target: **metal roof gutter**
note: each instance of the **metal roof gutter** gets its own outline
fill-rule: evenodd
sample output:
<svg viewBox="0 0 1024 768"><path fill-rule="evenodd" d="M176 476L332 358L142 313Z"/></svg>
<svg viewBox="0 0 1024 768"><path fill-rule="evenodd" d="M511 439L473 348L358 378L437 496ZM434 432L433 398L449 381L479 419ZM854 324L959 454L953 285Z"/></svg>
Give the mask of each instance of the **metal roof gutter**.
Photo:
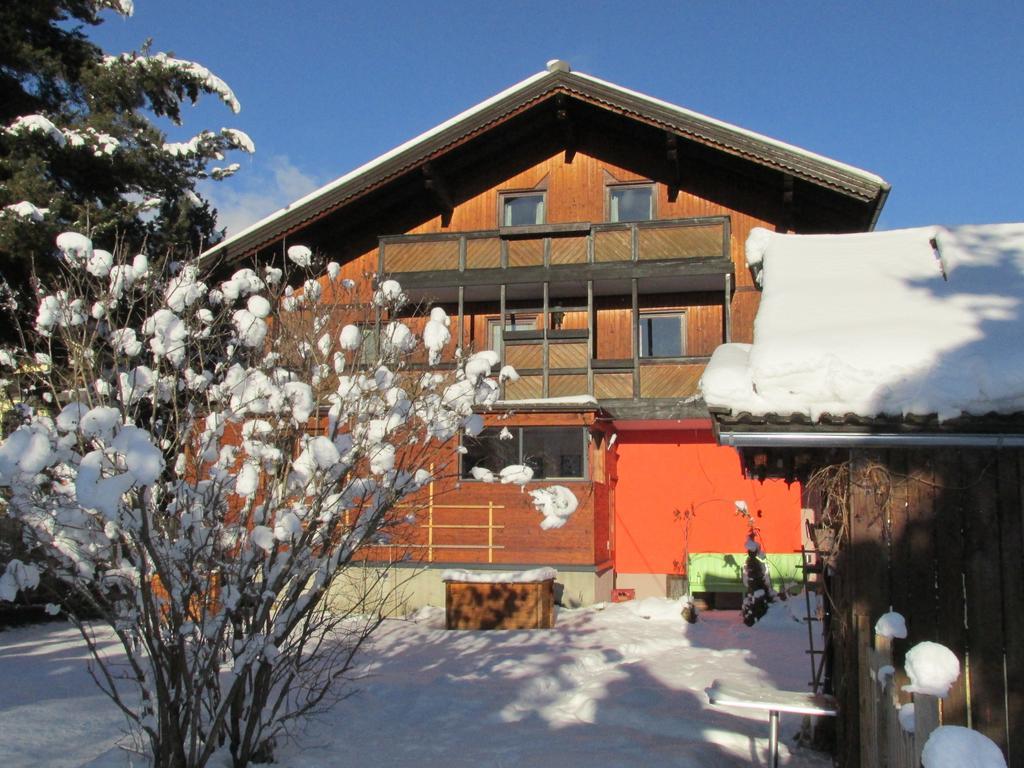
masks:
<svg viewBox="0 0 1024 768"><path fill-rule="evenodd" d="M887 183L881 187L875 201L872 217L867 231L874 231L881 213L883 207L891 190L891 186Z"/></svg>
<svg viewBox="0 0 1024 768"><path fill-rule="evenodd" d="M720 430L718 436L719 444L738 448L759 447L792 448L906 447L1013 448L1024 448L1024 434L947 433L866 433L832 432L736 432Z"/></svg>

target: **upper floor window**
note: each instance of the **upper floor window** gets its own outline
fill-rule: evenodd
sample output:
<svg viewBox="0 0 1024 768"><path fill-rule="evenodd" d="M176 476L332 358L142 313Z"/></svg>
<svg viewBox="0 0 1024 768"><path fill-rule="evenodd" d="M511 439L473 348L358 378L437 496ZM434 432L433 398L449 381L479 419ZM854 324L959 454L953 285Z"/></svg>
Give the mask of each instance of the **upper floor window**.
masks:
<svg viewBox="0 0 1024 768"><path fill-rule="evenodd" d="M524 313L510 312L505 319L504 331L532 331L537 330L537 313ZM488 318L487 324L490 349L501 354L503 347L503 332L498 318Z"/></svg>
<svg viewBox="0 0 1024 768"><path fill-rule="evenodd" d="M657 312L655 313L641 313L639 319L638 334L639 357L644 358L667 357L681 357L686 355L686 337L685 312Z"/></svg>
<svg viewBox="0 0 1024 768"><path fill-rule="evenodd" d="M626 185L609 187L609 221L614 222L627 222L652 220L654 216L654 185Z"/></svg>
<svg viewBox="0 0 1024 768"><path fill-rule="evenodd" d="M523 192L519 193L502 193L501 198L501 226L508 227L537 225L545 223L546 212L545 197L545 192Z"/></svg>

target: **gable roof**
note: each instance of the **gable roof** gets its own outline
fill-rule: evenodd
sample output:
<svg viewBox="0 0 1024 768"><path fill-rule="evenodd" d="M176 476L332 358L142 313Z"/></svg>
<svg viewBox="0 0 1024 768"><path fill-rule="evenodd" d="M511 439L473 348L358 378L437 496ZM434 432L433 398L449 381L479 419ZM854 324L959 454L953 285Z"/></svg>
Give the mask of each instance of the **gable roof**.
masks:
<svg viewBox="0 0 1024 768"><path fill-rule="evenodd" d="M547 69L522 81L331 182L210 248L204 255L235 258L247 255L326 215L408 171L421 166L537 104L552 98L568 97L666 131L706 147L797 178L862 203L870 209L870 226L874 225L890 187L881 177L863 170L581 73L572 71L565 62L550 61Z"/></svg>
<svg viewBox="0 0 1024 768"><path fill-rule="evenodd" d="M706 403L731 423L818 426L916 424L938 429L958 420L976 425L987 416L1024 413L1024 348L1019 341L1024 328L1024 223L952 227L939 226L848 235L783 235L755 229L746 243L748 263L762 269L763 293L754 326L754 344L724 344L716 350L700 384Z"/></svg>

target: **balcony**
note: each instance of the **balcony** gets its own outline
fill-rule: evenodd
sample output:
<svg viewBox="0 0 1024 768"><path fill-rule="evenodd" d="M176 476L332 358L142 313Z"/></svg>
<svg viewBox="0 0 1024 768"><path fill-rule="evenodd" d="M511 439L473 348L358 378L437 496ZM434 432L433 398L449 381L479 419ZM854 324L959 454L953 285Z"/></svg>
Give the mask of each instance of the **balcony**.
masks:
<svg viewBox="0 0 1024 768"><path fill-rule="evenodd" d="M619 288L611 287L598 293L623 293L621 280L672 278L674 285L666 290L710 290L722 287L724 276L732 273L729 220L726 216L623 223L574 223L505 228L483 231L380 237L379 266L381 273L397 278L406 289L514 285L592 281L619 282ZM454 296L435 296L444 300Z"/></svg>
<svg viewBox="0 0 1024 768"><path fill-rule="evenodd" d="M622 223L580 223L530 226L485 231L380 237L380 269L400 282L415 305L444 304L453 318L453 346L466 350L493 349L520 373L518 381L505 383L502 396L506 400L531 400L590 395L612 410L643 414L661 409L666 413L697 394L697 382L714 347L730 338L730 302L733 272L728 217ZM671 318L678 335L670 346L654 349L641 345L641 327L652 330L651 317Z"/></svg>

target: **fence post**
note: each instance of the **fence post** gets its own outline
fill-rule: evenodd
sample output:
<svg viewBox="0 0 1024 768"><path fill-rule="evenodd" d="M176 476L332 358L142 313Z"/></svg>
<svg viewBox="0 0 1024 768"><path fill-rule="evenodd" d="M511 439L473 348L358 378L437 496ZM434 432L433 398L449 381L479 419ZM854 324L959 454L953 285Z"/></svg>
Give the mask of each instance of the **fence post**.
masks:
<svg viewBox="0 0 1024 768"><path fill-rule="evenodd" d="M893 764L894 746L900 735L898 727L894 725L891 709L896 696L893 690L894 678L892 674L883 684L878 678L879 671L884 667L893 665L892 641L890 637L874 634L875 647L873 671L873 686L877 732L873 747L878 765L882 768L888 768Z"/></svg>
<svg viewBox="0 0 1024 768"><path fill-rule="evenodd" d="M914 753L915 765L919 766L924 745L930 735L940 725L939 706L939 700L936 696L925 695L913 693L915 722L914 741Z"/></svg>
<svg viewBox="0 0 1024 768"><path fill-rule="evenodd" d="M869 615L854 614L854 629L857 654L857 666L856 675L858 696L857 703L858 712L855 720L860 727L853 733L857 733L861 768L878 768L877 755L877 719L875 715L874 700L876 696L875 683L872 673L870 660L872 632ZM847 727L846 733L853 735ZM847 714L847 724L851 720Z"/></svg>

